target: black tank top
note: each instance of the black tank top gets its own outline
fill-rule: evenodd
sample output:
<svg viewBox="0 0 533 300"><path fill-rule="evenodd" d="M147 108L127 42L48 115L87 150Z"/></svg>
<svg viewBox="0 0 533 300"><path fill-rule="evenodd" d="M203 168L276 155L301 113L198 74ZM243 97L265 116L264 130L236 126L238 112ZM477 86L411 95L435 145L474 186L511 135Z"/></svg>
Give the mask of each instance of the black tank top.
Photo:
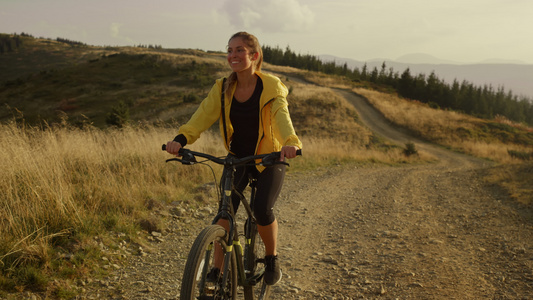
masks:
<svg viewBox="0 0 533 300"><path fill-rule="evenodd" d="M263 90L263 85L262 80L258 78L255 89L252 95L249 99L242 103L233 98L230 113L230 120L234 131L230 147L230 151L234 153L238 157L254 155L259 133L259 121L260 101L260 97Z"/></svg>

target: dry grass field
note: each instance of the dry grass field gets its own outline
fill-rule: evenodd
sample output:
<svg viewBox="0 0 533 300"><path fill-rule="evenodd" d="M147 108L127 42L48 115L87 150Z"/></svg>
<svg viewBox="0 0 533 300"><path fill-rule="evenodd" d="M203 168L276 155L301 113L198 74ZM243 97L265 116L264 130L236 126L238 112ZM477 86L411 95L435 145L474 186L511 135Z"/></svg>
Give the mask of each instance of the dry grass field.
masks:
<svg viewBox="0 0 533 300"><path fill-rule="evenodd" d="M4 146L0 151L2 200L0 208L0 267L3 271L0 277L0 286L5 289L12 289L19 285L36 288L40 288L58 274L80 275L91 268L91 260L98 258L98 249L93 237L111 231L122 232L134 239L142 224L158 225L158 219L152 220L147 209L151 202L168 201L182 201L189 198L190 190L206 177L202 169L187 170L166 168L163 161L168 157L160 150L161 144L174 135L174 129L149 127L141 128L128 128L105 131L97 129L81 129L58 127L42 129L17 126L13 123L0 125L0 139ZM55 265L56 257L74 251L76 257L65 264ZM213 143L209 140L212 135L205 135L204 140L206 151L214 151Z"/></svg>
<svg viewBox="0 0 533 300"><path fill-rule="evenodd" d="M150 215L150 206L156 203L187 202L192 207L202 204L196 200L195 188L213 180L208 168L178 168L164 164L169 154L160 150L160 146L176 134L176 127L142 126L103 130L90 127L82 129L65 126L53 126L46 128L31 127L13 123L0 125L0 140L4 146L0 151L0 188L3 192L0 213L0 267L3 271L0 277L0 287L5 290L22 289L44 289L52 279L68 280L92 273L92 262L99 259L99 245L94 237L104 238L114 231L124 234L133 241L142 242L138 235L139 230L151 230L163 226L159 220ZM381 149L366 148L369 133L348 122L344 125L350 133L360 135L353 139L343 140L336 135L326 138L303 136L305 156L292 162L291 171L304 171L327 165L351 162L378 162L390 164L420 160L403 156L401 148ZM195 150L224 155L218 132L206 132L200 140L190 147ZM67 253L75 253L71 260L56 260ZM113 247L113 241L106 245Z"/></svg>

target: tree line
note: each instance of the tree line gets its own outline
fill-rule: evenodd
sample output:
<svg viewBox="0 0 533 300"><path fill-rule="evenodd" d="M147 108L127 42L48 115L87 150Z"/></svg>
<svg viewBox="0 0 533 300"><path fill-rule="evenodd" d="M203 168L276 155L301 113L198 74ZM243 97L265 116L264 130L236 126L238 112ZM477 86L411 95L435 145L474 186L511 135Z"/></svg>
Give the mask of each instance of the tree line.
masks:
<svg viewBox="0 0 533 300"><path fill-rule="evenodd" d="M491 119L499 115L515 122L533 125L533 100L526 97L519 97L501 87L495 88L490 85L477 86L465 80L461 82L455 80L450 84L441 79L433 72L428 76L424 74L412 74L409 68L400 73L391 68L387 68L385 61L379 70L376 66L370 71L366 64L360 69L356 67L352 69L345 63L340 65L335 62L323 62L318 57L308 54L304 55L295 53L288 47L284 50L278 47L263 46L264 60L270 64L287 66L334 75L344 76L354 81L370 82L376 85L394 89L400 96L425 103L436 108L447 109L462 112L482 118Z"/></svg>
<svg viewBox="0 0 533 300"><path fill-rule="evenodd" d="M8 53L10 52L14 52L19 49L22 45L24 40L20 37L25 35L23 32L21 35L13 34L15 35L1 34L0 35L0 54Z"/></svg>
<svg viewBox="0 0 533 300"><path fill-rule="evenodd" d="M159 49L157 50L163 49L161 45L151 45L153 44L146 45L140 44L138 45L134 45L134 47L150 49Z"/></svg>
<svg viewBox="0 0 533 300"><path fill-rule="evenodd" d="M63 38L58 37L57 39L56 37L56 41L67 44L73 47L78 46L86 46L88 45L82 42L76 41L75 41Z"/></svg>
<svg viewBox="0 0 533 300"><path fill-rule="evenodd" d="M0 54L14 52L21 48L24 43L23 37L35 38L30 34L22 32L20 35L15 33L11 35L7 34L0 34ZM82 46L88 46L84 43L63 38L57 37L55 41L67 44L73 47ZM47 38L40 38L43 39L52 40Z"/></svg>

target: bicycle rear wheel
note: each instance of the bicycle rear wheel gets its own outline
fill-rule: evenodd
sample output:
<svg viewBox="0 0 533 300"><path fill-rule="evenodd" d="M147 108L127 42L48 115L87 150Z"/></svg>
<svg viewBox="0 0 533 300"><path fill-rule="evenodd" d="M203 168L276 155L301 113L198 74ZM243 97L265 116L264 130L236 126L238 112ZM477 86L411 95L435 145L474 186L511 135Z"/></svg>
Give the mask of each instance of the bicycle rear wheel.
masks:
<svg viewBox="0 0 533 300"><path fill-rule="evenodd" d="M247 277L249 285L244 286L244 295L246 300L265 300L269 297L271 285L266 285L263 279L263 275L265 270L264 260L265 254L265 249L264 244L257 230L256 224L252 224L248 227L249 220L247 220L246 227L249 231L248 240L245 247L244 264Z"/></svg>
<svg viewBox="0 0 533 300"><path fill-rule="evenodd" d="M228 270L228 274L221 274L216 278L207 279L207 275L214 266L214 259L215 245L219 245L225 255L227 252L227 236L224 228L218 225L210 225L201 232L196 239L189 253L183 275L180 298L189 300L198 299L235 299L237 294L237 265L234 252L231 252L231 259ZM222 291L222 284L226 276L225 288Z"/></svg>

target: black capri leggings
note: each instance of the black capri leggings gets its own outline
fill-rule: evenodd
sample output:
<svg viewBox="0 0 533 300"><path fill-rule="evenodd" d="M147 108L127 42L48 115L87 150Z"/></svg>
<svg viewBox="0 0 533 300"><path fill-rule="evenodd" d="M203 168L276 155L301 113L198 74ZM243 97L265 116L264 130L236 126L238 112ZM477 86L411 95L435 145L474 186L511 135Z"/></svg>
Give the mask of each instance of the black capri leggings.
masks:
<svg viewBox="0 0 533 300"><path fill-rule="evenodd" d="M241 194L247 186L249 182L249 175L254 176L257 180L257 185L256 196L253 211L255 217L258 225L264 226L269 225L276 220L273 209L275 203L280 193L284 179L286 167L285 165L276 165L267 168L261 172L258 171L255 166L247 166L237 167L234 176L234 188ZM232 202L234 211L236 214L240 203L240 196L234 192L232 194ZM222 178L221 183L224 183L224 178Z"/></svg>

